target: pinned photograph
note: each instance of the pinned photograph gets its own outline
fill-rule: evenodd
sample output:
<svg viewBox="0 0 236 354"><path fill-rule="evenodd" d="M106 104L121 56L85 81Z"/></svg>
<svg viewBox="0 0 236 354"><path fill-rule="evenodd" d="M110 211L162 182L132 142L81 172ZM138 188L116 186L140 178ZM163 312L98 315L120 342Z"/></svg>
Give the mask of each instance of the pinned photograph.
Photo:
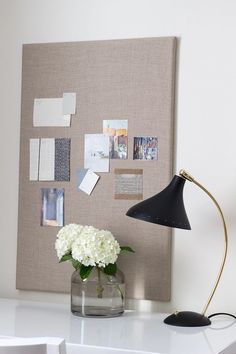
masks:
<svg viewBox="0 0 236 354"><path fill-rule="evenodd" d="M141 169L116 169L114 170L115 176L115 184L114 197L115 199L134 200L138 200L143 199L143 170Z"/></svg>
<svg viewBox="0 0 236 354"><path fill-rule="evenodd" d="M157 160L158 158L158 138L156 137L134 137L133 160Z"/></svg>
<svg viewBox="0 0 236 354"><path fill-rule="evenodd" d="M95 172L109 172L109 137L105 135L101 134L85 134L84 160L84 167L85 169L89 169Z"/></svg>
<svg viewBox="0 0 236 354"><path fill-rule="evenodd" d="M103 133L108 136L109 136L109 155L111 159L127 159L128 155L128 120L103 120Z"/></svg>
<svg viewBox="0 0 236 354"><path fill-rule="evenodd" d="M42 200L41 211L41 226L64 226L64 189L52 188L42 188L41 191Z"/></svg>

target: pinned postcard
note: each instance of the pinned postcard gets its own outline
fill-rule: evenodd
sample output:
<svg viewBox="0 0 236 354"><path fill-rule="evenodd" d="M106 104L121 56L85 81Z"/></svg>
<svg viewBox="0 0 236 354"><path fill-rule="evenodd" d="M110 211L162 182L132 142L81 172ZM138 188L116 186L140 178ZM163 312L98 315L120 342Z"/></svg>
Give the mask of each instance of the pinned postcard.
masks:
<svg viewBox="0 0 236 354"><path fill-rule="evenodd" d="M117 199L134 200L138 200L143 199L143 170L141 169L116 169L114 170L115 174L115 183L114 198Z"/></svg>
<svg viewBox="0 0 236 354"><path fill-rule="evenodd" d="M108 136L101 134L85 134L85 138L84 145L85 143L84 152L84 168L90 169L95 172L109 172L109 136Z"/></svg>
<svg viewBox="0 0 236 354"><path fill-rule="evenodd" d="M70 114L63 114L63 98L36 98L34 100L33 121L33 125L36 127L40 127L44 126L48 127L53 126L69 127L71 122L71 118Z"/></svg>
<svg viewBox="0 0 236 354"><path fill-rule="evenodd" d="M134 137L133 157L134 160L157 160L158 158L158 138L156 137Z"/></svg>
<svg viewBox="0 0 236 354"><path fill-rule="evenodd" d="M128 155L128 120L103 120L103 132L104 134L109 136L110 145L109 150L109 154L111 159L127 159Z"/></svg>
<svg viewBox="0 0 236 354"><path fill-rule="evenodd" d="M77 188L81 190L89 195L91 194L100 177L92 171L89 169L82 169L77 171Z"/></svg>
<svg viewBox="0 0 236 354"><path fill-rule="evenodd" d="M75 114L76 112L76 93L63 93L63 113L64 115L71 114Z"/></svg>
<svg viewBox="0 0 236 354"><path fill-rule="evenodd" d="M41 211L41 226L63 226L64 224L64 189L52 188L42 188L41 191L42 202Z"/></svg>

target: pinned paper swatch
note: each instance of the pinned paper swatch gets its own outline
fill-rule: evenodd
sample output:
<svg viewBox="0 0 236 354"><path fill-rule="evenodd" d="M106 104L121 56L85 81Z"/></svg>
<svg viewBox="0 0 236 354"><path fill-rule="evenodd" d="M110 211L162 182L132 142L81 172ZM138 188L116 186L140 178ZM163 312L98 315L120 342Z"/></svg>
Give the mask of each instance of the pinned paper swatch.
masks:
<svg viewBox="0 0 236 354"><path fill-rule="evenodd" d="M84 168L90 169L95 172L109 172L109 136L106 136L102 134L85 134L84 161Z"/></svg>
<svg viewBox="0 0 236 354"><path fill-rule="evenodd" d="M76 112L76 93L63 93L63 113L64 115L71 114L75 114Z"/></svg>
<svg viewBox="0 0 236 354"><path fill-rule="evenodd" d="M40 139L30 139L30 158L29 177L31 181L70 181L70 138L42 138Z"/></svg>
<svg viewBox="0 0 236 354"><path fill-rule="evenodd" d="M42 181L54 181L55 175L55 139L46 138L40 140L40 148L39 169L39 180Z"/></svg>
<svg viewBox="0 0 236 354"><path fill-rule="evenodd" d="M89 195L91 194L100 177L92 171L89 169L82 169L77 171L77 188L81 190Z"/></svg>
<svg viewBox="0 0 236 354"><path fill-rule="evenodd" d="M32 181L37 181L39 178L39 155L40 143L40 139L30 139L30 162L29 179Z"/></svg>
<svg viewBox="0 0 236 354"><path fill-rule="evenodd" d="M63 114L63 98L36 98L34 100L33 121L33 125L36 127L48 126L46 127L54 126L59 126L68 127L70 126L71 118L70 114Z"/></svg>
<svg viewBox="0 0 236 354"><path fill-rule="evenodd" d="M115 184L114 197L115 199L138 200L143 199L143 170L141 169L115 169Z"/></svg>

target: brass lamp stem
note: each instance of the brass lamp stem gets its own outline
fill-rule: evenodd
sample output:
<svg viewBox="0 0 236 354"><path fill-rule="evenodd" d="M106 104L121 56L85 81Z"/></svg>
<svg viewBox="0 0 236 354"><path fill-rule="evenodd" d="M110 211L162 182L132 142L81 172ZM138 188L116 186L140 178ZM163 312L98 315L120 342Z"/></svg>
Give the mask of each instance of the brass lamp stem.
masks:
<svg viewBox="0 0 236 354"><path fill-rule="evenodd" d="M198 182L187 172L185 170L181 170L179 173L181 177L182 177L197 185L200 188L210 197L216 206L220 214L223 225L224 231L224 240L225 242L224 253L222 261L218 275L216 279L215 284L211 292L208 300L202 312L204 316L209 306L217 288L224 268L227 255L228 247L228 240L227 229L225 219L222 211L221 208L216 200L209 191Z"/></svg>

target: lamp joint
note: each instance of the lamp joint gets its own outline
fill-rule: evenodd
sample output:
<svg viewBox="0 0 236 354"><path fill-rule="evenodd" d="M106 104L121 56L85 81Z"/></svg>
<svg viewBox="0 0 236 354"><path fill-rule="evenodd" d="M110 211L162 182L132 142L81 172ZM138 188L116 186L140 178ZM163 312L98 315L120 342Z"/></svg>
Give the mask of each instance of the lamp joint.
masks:
<svg viewBox="0 0 236 354"><path fill-rule="evenodd" d="M192 182L194 181L194 177L189 174L186 170L182 169L181 169L179 173L180 176L189 181Z"/></svg>

